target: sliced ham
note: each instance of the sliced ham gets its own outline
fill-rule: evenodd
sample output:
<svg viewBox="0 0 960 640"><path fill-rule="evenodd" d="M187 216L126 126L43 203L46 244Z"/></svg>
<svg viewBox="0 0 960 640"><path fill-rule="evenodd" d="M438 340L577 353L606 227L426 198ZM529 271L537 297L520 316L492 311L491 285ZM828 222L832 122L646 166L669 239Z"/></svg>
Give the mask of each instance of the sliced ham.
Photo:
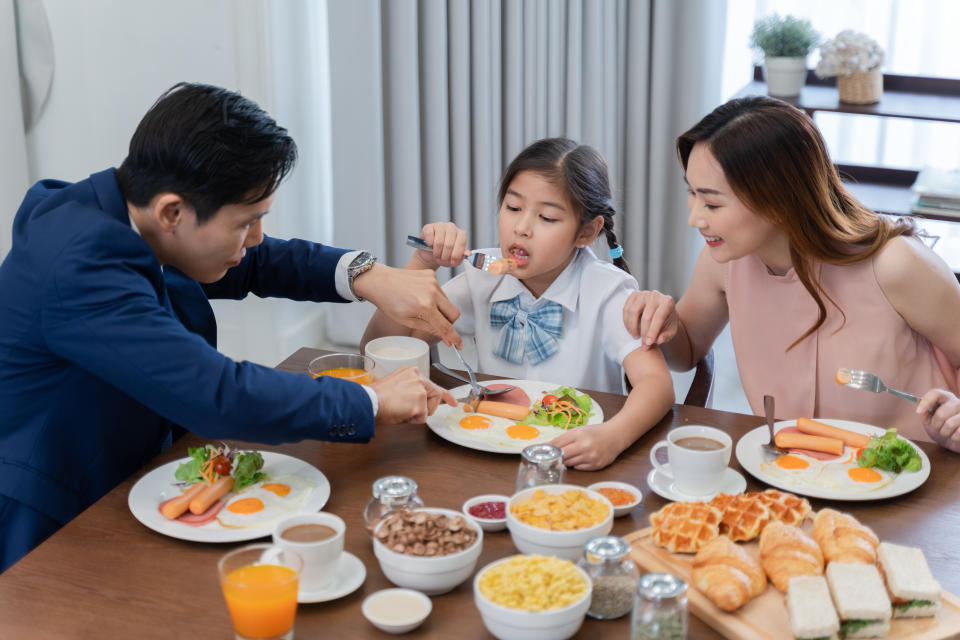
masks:
<svg viewBox="0 0 960 640"><path fill-rule="evenodd" d="M201 526L215 519L224 504L224 500L220 499L212 505L207 510L200 514L196 515L187 511L182 515L175 519L175 521L192 526ZM158 510L159 512L167 501L158 504Z"/></svg>
<svg viewBox="0 0 960 640"><path fill-rule="evenodd" d="M492 396L488 396L487 399L512 404L520 405L525 407L529 407L531 403L530 398L523 389L518 387L513 390ZM488 389L494 390L504 388L512 385L499 383L486 385Z"/></svg>

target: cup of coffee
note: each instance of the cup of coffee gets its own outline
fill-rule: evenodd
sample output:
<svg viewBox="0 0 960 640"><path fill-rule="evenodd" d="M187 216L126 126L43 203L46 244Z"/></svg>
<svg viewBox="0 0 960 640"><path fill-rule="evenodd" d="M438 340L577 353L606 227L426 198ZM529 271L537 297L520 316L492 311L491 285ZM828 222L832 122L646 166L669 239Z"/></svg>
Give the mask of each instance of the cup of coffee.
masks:
<svg viewBox="0 0 960 640"><path fill-rule="evenodd" d="M400 367L407 366L416 366L423 376L429 378L430 374L430 366L429 347L426 342L417 338L405 336L385 336L366 343L364 353L375 361L380 371L385 375Z"/></svg>
<svg viewBox="0 0 960 640"><path fill-rule="evenodd" d="M283 519L276 526L273 532L273 541L276 546L295 551L303 559L303 567L300 574L300 588L304 591L315 591L329 587L334 579L344 547L345 524L342 519L331 513L319 512L294 515Z"/></svg>
<svg viewBox="0 0 960 640"><path fill-rule="evenodd" d="M655 444L650 453L650 460L659 473L671 480L677 491L692 496L704 496L717 493L731 456L732 440L723 430L707 426L692 425L674 428L670 431L666 439ZM657 450L667 447L669 470L656 459Z"/></svg>

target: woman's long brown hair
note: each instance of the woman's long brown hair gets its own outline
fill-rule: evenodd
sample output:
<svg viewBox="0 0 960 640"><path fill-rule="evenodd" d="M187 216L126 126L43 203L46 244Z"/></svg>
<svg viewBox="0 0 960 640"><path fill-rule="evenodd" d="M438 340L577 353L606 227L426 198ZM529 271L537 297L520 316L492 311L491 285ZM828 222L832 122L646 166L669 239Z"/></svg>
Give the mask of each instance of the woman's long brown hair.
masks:
<svg viewBox="0 0 960 640"><path fill-rule="evenodd" d="M817 262L838 265L854 264L873 258L893 236L916 234L913 222L905 219L893 221L883 218L860 203L845 189L817 127L804 112L780 100L764 97L751 97L731 100L717 108L676 140L677 155L685 171L694 144L704 143L722 168L727 180L737 197L757 215L769 221L787 235L791 260L797 277L818 305L818 321L792 344L791 348L816 331L826 321L825 296L845 318L841 308L823 289L813 270Z"/></svg>

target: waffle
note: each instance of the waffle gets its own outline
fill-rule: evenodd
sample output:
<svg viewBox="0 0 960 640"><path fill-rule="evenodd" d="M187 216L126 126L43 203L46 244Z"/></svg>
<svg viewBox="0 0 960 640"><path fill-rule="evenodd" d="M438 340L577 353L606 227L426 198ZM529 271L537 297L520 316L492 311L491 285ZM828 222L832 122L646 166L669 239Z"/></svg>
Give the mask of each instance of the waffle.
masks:
<svg viewBox="0 0 960 640"><path fill-rule="evenodd" d="M726 535L734 542L751 540L759 535L762 530L771 520L771 512L764 502L757 493L738 494L734 495L720 493L708 503L722 511L722 518L719 526L720 534Z"/></svg>
<svg viewBox="0 0 960 640"><path fill-rule="evenodd" d="M775 489L769 489L763 492L755 493L764 503L770 511L772 520L776 520L792 526L800 526L811 513L811 506L808 500L789 493L779 491Z"/></svg>
<svg viewBox="0 0 960 640"><path fill-rule="evenodd" d="M695 553L707 543L719 536L719 529L722 513L719 509L703 502L674 502L665 506L650 517L652 527L651 538L656 545L675 553Z"/></svg>

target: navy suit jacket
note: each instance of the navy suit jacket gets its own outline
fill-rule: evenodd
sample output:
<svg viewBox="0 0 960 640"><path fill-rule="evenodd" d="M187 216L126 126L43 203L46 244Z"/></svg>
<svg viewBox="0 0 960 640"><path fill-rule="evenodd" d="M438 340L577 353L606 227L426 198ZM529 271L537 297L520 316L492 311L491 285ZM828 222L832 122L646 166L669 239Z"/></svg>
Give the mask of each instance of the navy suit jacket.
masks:
<svg viewBox="0 0 960 640"><path fill-rule="evenodd" d="M169 442L173 424L213 441L226 438L273 443L315 439L362 442L373 436L374 418L368 394L358 385L331 378L315 379L225 357L216 350L216 323L207 297L242 298L249 293L302 300L344 302L335 289L335 267L344 251L300 240L282 241L267 237L219 282L203 286L172 268L160 266L151 248L130 226L126 205L111 168L74 184L45 180L31 187L14 220L12 248L0 267L0 504L14 500L62 525L150 460ZM18 523L2 515L0 507L0 549Z"/></svg>

